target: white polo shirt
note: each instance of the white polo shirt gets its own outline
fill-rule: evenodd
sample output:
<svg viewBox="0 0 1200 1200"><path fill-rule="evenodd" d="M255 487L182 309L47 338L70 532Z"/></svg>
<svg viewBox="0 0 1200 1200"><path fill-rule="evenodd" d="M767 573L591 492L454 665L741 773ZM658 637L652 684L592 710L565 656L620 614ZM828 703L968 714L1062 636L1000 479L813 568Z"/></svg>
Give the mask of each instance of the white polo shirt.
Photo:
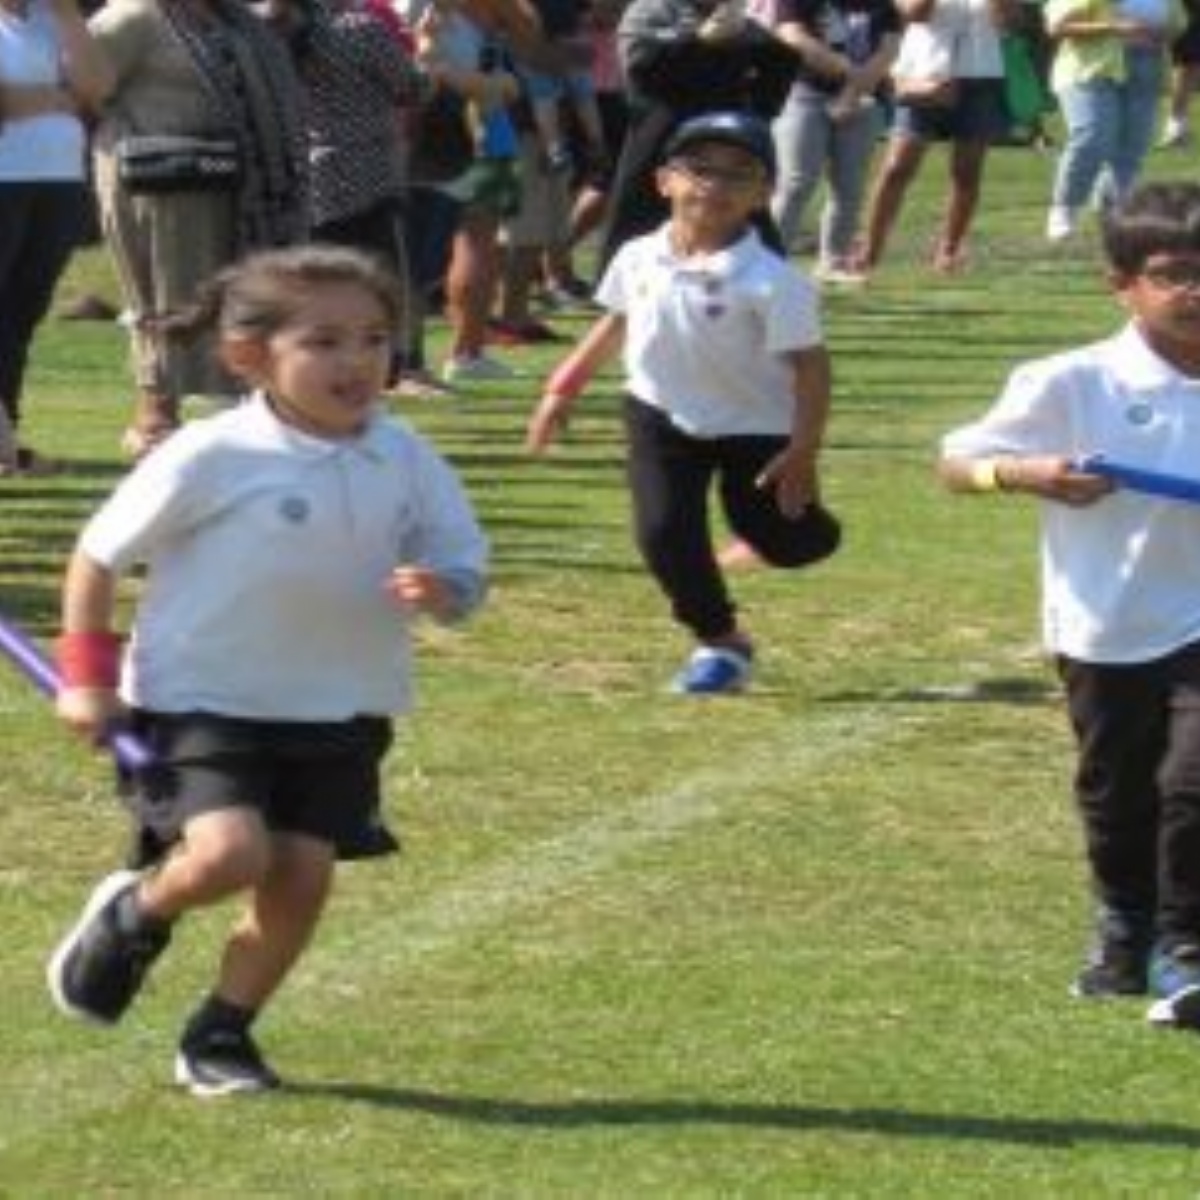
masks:
<svg viewBox="0 0 1200 1200"><path fill-rule="evenodd" d="M143 561L149 567L124 670L122 693L131 704L167 712L199 710L243 718L324 721L404 711L412 704L409 623L385 591L384 584L397 564L420 563L452 577L463 613L481 601L487 548L460 483L430 445L401 423L378 413L361 436L344 442L313 438L279 421L261 397L181 429L132 472L86 526L79 541L84 554L118 574Z"/></svg>
<svg viewBox="0 0 1200 1200"><path fill-rule="evenodd" d="M623 244L596 288L600 304L626 317L624 360L628 390L639 399L663 411L683 432L702 438L736 435L787 435L791 431L795 409L794 370L783 354L822 344L817 290L795 267L766 248L753 230L722 252L706 256L680 257L673 250L666 227Z"/></svg>
<svg viewBox="0 0 1200 1200"><path fill-rule="evenodd" d="M1092 505L1080 509L1049 501L1041 503L1042 612L1044 640L1051 651L1099 664L1148 662L1200 639L1200 506L1119 490ZM1200 380L1183 375L1152 351L1132 323L1114 338L1018 367L990 411L978 421L949 433L942 442L943 456L969 459L1003 454L1084 456L1096 454L1143 468L1200 478Z"/></svg>

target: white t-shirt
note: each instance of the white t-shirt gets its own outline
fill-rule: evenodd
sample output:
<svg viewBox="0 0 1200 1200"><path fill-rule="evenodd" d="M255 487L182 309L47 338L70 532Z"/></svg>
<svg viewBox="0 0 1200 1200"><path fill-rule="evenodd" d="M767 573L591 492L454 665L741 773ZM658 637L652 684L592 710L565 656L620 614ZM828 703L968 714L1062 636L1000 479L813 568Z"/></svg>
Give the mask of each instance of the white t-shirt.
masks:
<svg viewBox="0 0 1200 1200"><path fill-rule="evenodd" d="M1140 663L1158 658L1200 639L1200 506L1121 489L1082 509L1047 501L1041 504L1042 615L1044 640L1049 650L1080 660L1099 663ZM944 457L971 459L996 455L1061 455L1074 458L1097 454L1139 467L1200 478L1200 380L1184 376L1152 351L1133 324L1111 339L1021 366L1013 373L999 399L980 420L949 433L941 443Z"/></svg>
<svg viewBox="0 0 1200 1200"><path fill-rule="evenodd" d="M0 122L0 181L82 181L85 177L85 133L80 119L73 114L64 112L19 119L6 119ZM63 83L57 28L43 0L32 0L25 18L0 8L0 79L6 86L59 85Z"/></svg>
<svg viewBox="0 0 1200 1200"><path fill-rule="evenodd" d="M795 409L794 372L784 353L821 345L822 339L817 293L811 282L786 260L766 249L753 229L728 249L709 256L680 257L672 250L666 225L655 232L622 245L597 287L598 302L627 319L624 358L628 390L639 399L663 411L684 433L703 438L737 435L786 435L791 431Z"/></svg>
<svg viewBox="0 0 1200 1200"><path fill-rule="evenodd" d="M411 652L407 620L383 589L398 564L421 563L451 577L464 614L482 599L487 547L460 483L431 446L404 425L379 413L359 438L334 442L308 436L279 421L261 397L184 427L128 475L81 533L80 547L88 557L119 574L141 561L149 567L123 675L122 694L133 705L166 712L203 711L242 718L331 721L403 711L411 705Z"/></svg>

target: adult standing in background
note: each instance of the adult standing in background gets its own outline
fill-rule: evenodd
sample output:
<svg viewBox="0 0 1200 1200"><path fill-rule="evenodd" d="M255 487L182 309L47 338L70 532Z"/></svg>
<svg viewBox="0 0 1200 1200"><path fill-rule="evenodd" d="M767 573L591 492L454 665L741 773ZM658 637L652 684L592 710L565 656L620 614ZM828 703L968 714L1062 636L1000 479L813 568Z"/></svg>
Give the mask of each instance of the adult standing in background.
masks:
<svg viewBox="0 0 1200 1200"><path fill-rule="evenodd" d="M779 167L771 207L785 245L793 250L806 209L824 176L828 175L828 195L821 219L816 277L831 284L861 281L850 262L871 160L882 118L875 94L887 75L899 44L900 16L893 0L780 0L757 9L752 5L750 14L763 21L798 55L797 79L772 129Z"/></svg>
<svg viewBox="0 0 1200 1200"><path fill-rule="evenodd" d="M629 100L629 127L616 169L598 264L600 273L626 239L657 229L668 213L655 181L664 147L677 127L690 117L721 110L747 112L769 121L776 116L790 88L796 69L794 53L763 26L747 18L739 0L631 0L618 25L618 48ZM780 246L773 224L765 211L755 218L771 245Z"/></svg>
<svg viewBox="0 0 1200 1200"><path fill-rule="evenodd" d="M187 345L162 334L162 321L192 302L197 285L250 249L291 244L306 237L308 226L307 179L302 90L285 45L239 0L110 0L88 23L116 73L116 88L96 130L95 176L104 238L113 258L131 321L131 348L137 396L133 418L122 444L135 457L145 453L177 427L182 396L199 393L233 395L236 386L213 363L205 345ZM240 150L241 177L227 189L134 192L120 181L116 153L123 137L147 134L233 139Z"/></svg>
<svg viewBox="0 0 1200 1200"><path fill-rule="evenodd" d="M949 81L952 98L943 103L918 103L912 100L898 102L887 153L874 181L857 269L868 273L877 266L911 185L917 176L931 141L949 142L949 190L932 257L933 269L944 274L959 271L966 265L966 240L980 200L986 157L991 144L1007 134L1009 122L1004 97L1004 69L999 32L1015 18L1016 0L898 0L899 9L906 22L946 28L952 47Z"/></svg>
<svg viewBox="0 0 1200 1200"><path fill-rule="evenodd" d="M1183 9L1175 0L1047 0L1046 26L1057 47L1051 78L1068 133L1057 167L1045 232L1049 241L1065 241L1075 233L1080 210L1095 199L1105 202L1120 200L1133 189L1152 141L1169 64L1168 47L1184 25Z"/></svg>
<svg viewBox="0 0 1200 1200"><path fill-rule="evenodd" d="M93 42L75 0L0 0L0 475L45 473L53 465L19 440L21 397L29 349L37 328L49 308L57 282L86 230L89 209L84 114L95 112L113 85L112 72Z"/></svg>

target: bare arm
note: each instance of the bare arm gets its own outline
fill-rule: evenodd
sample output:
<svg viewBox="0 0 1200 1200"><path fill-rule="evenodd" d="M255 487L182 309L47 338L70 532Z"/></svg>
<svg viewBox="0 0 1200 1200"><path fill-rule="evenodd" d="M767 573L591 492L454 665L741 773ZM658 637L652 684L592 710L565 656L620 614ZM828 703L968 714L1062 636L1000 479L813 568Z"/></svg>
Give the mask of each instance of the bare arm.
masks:
<svg viewBox="0 0 1200 1200"><path fill-rule="evenodd" d="M531 454L543 453L564 429L578 394L599 368L619 351L624 341L625 319L619 313L608 313L594 324L574 351L556 368L548 382L543 396L530 418L527 429L526 446Z"/></svg>
<svg viewBox="0 0 1200 1200"><path fill-rule="evenodd" d="M84 114L97 113L116 87L116 75L103 50L93 38L75 0L51 0L51 9L59 35L61 68L66 85Z"/></svg>
<svg viewBox="0 0 1200 1200"><path fill-rule="evenodd" d="M1114 486L1107 478L1079 471L1068 457L1056 456L1005 456L983 458L945 458L938 465L939 478L949 490L959 493L1025 493L1076 507L1090 505L1112 491Z"/></svg>

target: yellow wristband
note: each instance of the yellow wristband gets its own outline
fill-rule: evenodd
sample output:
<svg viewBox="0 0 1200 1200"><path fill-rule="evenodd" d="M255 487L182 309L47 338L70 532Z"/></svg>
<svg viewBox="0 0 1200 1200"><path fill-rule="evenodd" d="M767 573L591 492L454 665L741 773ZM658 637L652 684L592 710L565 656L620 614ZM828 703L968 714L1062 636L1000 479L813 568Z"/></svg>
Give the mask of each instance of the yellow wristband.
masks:
<svg viewBox="0 0 1200 1200"><path fill-rule="evenodd" d="M1000 490L1001 486L997 471L997 460L993 458L976 460L971 466L970 479L974 492L995 492Z"/></svg>

